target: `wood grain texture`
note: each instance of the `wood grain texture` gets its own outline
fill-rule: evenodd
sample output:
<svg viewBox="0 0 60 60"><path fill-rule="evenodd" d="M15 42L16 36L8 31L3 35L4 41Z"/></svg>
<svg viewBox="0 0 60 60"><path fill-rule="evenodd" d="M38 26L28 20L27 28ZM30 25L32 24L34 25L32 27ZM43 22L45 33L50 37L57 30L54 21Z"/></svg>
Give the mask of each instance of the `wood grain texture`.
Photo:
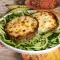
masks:
<svg viewBox="0 0 60 60"><path fill-rule="evenodd" d="M9 4L10 5L16 4L15 1L17 0L0 0L0 16L2 16L7 12L10 10L5 6Z"/></svg>
<svg viewBox="0 0 60 60"><path fill-rule="evenodd" d="M51 10L54 12L60 14L60 6L54 9Z"/></svg>
<svg viewBox="0 0 60 60"><path fill-rule="evenodd" d="M0 43L0 60L20 60L19 56L18 58L18 53L12 51L6 48ZM11 4L9 5L15 4L15 0L0 0L0 16L5 14L8 10L8 7L7 9L6 4Z"/></svg>
<svg viewBox="0 0 60 60"><path fill-rule="evenodd" d="M6 48L2 45L1 44L0 42L0 60L21 60L19 56L18 57L19 54L10 50Z"/></svg>

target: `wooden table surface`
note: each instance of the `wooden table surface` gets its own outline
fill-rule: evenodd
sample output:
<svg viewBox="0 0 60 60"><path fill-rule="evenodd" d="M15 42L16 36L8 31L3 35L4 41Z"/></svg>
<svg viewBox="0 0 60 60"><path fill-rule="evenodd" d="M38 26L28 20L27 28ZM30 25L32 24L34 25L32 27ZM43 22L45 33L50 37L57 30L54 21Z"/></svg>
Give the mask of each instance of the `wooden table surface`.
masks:
<svg viewBox="0 0 60 60"><path fill-rule="evenodd" d="M0 42L0 60L21 60L20 57L21 56L17 53L10 50L9 49L2 46ZM3 14L7 11L9 10L5 7L5 2L6 1L8 1L8 0L0 0L0 13L4 13ZM60 14L60 7L56 8L53 10L51 10L57 13ZM13 0L9 0L9 3L11 4L15 4ZM9 4L7 2L6 3ZM4 4L2 4L3 2ZM6 9L6 10L5 11L5 9Z"/></svg>
<svg viewBox="0 0 60 60"><path fill-rule="evenodd" d="M9 48L2 47L1 42L0 45L0 60L22 60L19 58L19 54L8 49ZM3 15L8 11L8 7L7 9L6 4L12 5L17 3L15 3L15 0L0 0L0 15Z"/></svg>
<svg viewBox="0 0 60 60"><path fill-rule="evenodd" d="M0 60L21 60L20 56L21 55L17 53L13 51L12 51L5 47L1 45L1 42L0 45Z"/></svg>

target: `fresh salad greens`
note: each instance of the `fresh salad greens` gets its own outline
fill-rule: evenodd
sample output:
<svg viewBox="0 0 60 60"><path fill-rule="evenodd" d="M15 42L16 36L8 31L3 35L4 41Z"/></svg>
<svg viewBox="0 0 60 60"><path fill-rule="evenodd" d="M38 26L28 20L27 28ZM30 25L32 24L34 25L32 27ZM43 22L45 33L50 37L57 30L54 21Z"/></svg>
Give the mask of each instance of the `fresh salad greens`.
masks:
<svg viewBox="0 0 60 60"><path fill-rule="evenodd" d="M37 32L37 34L33 37L32 38L27 40L28 41L24 41L24 39L19 40L15 41L14 40L10 40L7 34L4 29L6 23L13 19L14 18L18 17L19 16L24 16L25 14L28 15L35 13L36 11L31 10L31 11L26 10L26 11L14 13L12 13L8 15L2 19L0 19L0 39L7 44L16 48L26 50L36 50L34 51L38 50L36 51L41 50L53 47L59 44L60 44L60 24L58 27L55 32L49 32L42 34L39 33L41 32Z"/></svg>

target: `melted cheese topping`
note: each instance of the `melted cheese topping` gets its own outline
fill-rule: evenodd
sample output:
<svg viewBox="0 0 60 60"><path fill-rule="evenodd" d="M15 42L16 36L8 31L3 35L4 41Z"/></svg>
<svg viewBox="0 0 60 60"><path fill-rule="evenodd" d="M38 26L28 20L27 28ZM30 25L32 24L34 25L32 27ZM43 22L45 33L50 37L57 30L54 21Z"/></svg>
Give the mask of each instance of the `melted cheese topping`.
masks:
<svg viewBox="0 0 60 60"><path fill-rule="evenodd" d="M34 14L33 13L33 17L37 18L37 19L39 23L38 31L43 32L47 32L56 27L57 26L56 19L55 19L53 14L52 13L44 12L38 12Z"/></svg>
<svg viewBox="0 0 60 60"><path fill-rule="evenodd" d="M16 37L21 36L25 36L30 33L34 32L37 26L37 22L33 17L27 16L21 16L23 17L19 17L12 20L7 24L6 29L6 30L10 36Z"/></svg>

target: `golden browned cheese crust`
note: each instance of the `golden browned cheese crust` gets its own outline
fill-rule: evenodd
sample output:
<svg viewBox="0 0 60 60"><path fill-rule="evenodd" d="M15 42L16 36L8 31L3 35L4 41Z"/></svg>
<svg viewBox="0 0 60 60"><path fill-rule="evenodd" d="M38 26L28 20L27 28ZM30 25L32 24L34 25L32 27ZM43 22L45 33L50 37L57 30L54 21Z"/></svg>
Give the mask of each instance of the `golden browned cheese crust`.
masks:
<svg viewBox="0 0 60 60"><path fill-rule="evenodd" d="M47 32L57 27L58 23L57 24L57 20L54 14L51 13L46 11L40 11L38 12L34 14L33 13L33 17L34 17L38 20L39 24L38 31L43 32Z"/></svg>
<svg viewBox="0 0 60 60"><path fill-rule="evenodd" d="M33 35L33 32L34 34L37 28L38 23L37 20L30 16L20 16L22 17L18 17L14 19L7 23L6 28L5 29L8 34L12 39L17 40L15 39L20 39L20 37L27 37L25 38L29 37L30 34L30 36Z"/></svg>

